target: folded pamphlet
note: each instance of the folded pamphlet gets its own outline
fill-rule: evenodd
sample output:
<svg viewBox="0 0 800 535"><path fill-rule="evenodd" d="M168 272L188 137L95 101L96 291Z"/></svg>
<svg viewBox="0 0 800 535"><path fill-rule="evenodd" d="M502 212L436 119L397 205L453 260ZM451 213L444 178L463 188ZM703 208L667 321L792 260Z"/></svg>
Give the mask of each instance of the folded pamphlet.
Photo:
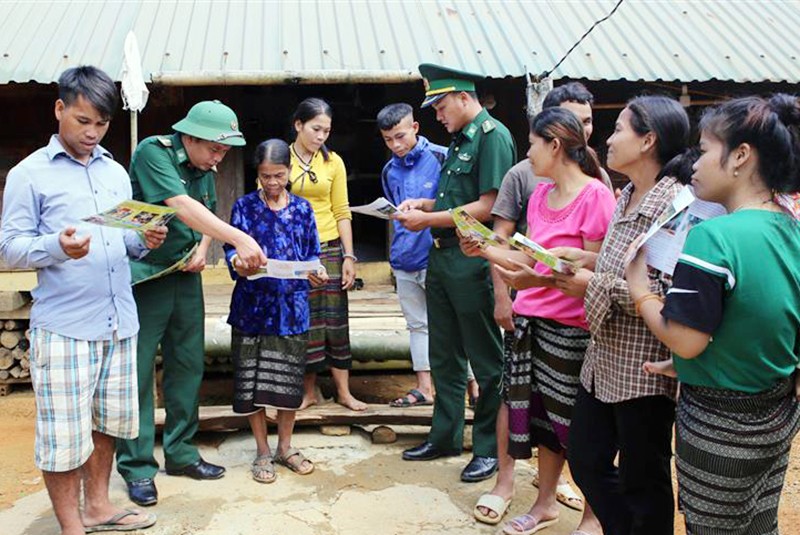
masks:
<svg viewBox="0 0 800 535"><path fill-rule="evenodd" d="M392 214L399 212L399 209L384 197L380 197L368 205L352 207L350 208L351 212L358 213L375 217L382 219L389 219Z"/></svg>
<svg viewBox="0 0 800 535"><path fill-rule="evenodd" d="M571 262L557 257L541 246L520 233L515 233L508 241L511 246L523 252L535 260L544 264L554 271L564 274L574 274L577 270L577 266Z"/></svg>
<svg viewBox="0 0 800 535"><path fill-rule="evenodd" d="M726 214L726 210L722 205L698 199L694 196L693 189L689 186L684 186L671 204L648 230L639 247L645 246L647 264L662 273L672 275L690 229L708 219Z"/></svg>
<svg viewBox="0 0 800 535"><path fill-rule="evenodd" d="M177 210L164 206L155 205L133 200L128 200L122 202L110 209L82 219L82 221L104 226L142 231L165 225L175 216Z"/></svg>
<svg viewBox="0 0 800 535"><path fill-rule="evenodd" d="M261 267L257 273L246 278L253 280L266 277L281 279L307 279L310 274L321 274L325 273L325 269L318 259L307 261L289 261L268 259L267 264Z"/></svg>
<svg viewBox="0 0 800 535"><path fill-rule="evenodd" d="M507 240L484 225L467 212L462 206L450 210L452 216L455 224L460 233L464 235L470 236L477 241L489 245L498 246L506 244Z"/></svg>

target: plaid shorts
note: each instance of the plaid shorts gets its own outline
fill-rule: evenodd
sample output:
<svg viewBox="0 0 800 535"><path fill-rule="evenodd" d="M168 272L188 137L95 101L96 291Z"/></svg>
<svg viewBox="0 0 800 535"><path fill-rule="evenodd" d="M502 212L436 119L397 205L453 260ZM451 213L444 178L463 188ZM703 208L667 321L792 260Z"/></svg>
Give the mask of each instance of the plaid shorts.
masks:
<svg viewBox="0 0 800 535"><path fill-rule="evenodd" d="M93 451L92 431L96 431L111 436L126 439L137 438L139 429L138 392L136 360L137 336L111 340L87 341L65 337L36 327L31 334L31 376L36 401L35 464L42 471L61 472L76 469L85 463Z"/></svg>

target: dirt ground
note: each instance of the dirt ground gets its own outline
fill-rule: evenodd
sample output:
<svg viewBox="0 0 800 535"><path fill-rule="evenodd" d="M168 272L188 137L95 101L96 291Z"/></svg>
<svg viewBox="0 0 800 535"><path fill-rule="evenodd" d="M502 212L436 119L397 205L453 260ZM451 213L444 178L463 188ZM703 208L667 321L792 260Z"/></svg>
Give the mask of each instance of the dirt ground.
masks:
<svg viewBox="0 0 800 535"><path fill-rule="evenodd" d="M204 458L228 466L228 475L218 482L200 482L161 475L157 479L162 501L152 510L159 515L159 522L151 529L137 533L156 535L283 533L300 535L329 534L343 535L368 533L383 534L418 533L432 535L441 533L478 534L497 533L497 528L479 524L471 518L471 510L479 495L492 487L492 481L475 484L460 483L457 475L470 456L466 455L424 463L408 463L400 460L400 450L421 440L426 430L422 427L397 427L399 442L388 445L372 445L367 433L356 427L350 435L338 437L324 436L315 428L299 429L294 443L316 462L317 470L310 476L300 477L279 468L277 483L262 486L249 479L248 470L254 447L248 432L202 434L199 438ZM57 529L39 471L33 466L34 404L31 390L21 390L0 399L0 527L4 535L57 535ZM782 534L796 533L800 520L800 438L796 439L779 513ZM408 377L364 377L353 377L354 390L375 402L381 398L375 391L390 396L407 385ZM535 498L536 489L530 485L533 470L528 463L517 462L516 493L509 515L524 513ZM560 522L544 532L550 535L568 535L577 523L578 513L562 507ZM123 482L115 473L112 479L112 499L128 506ZM676 514L676 534L683 535L682 518Z"/></svg>

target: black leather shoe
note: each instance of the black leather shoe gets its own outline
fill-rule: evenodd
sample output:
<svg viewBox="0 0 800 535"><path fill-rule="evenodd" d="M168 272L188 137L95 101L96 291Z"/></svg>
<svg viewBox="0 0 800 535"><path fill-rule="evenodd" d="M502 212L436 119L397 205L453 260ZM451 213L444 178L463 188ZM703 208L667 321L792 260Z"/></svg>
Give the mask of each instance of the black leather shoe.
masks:
<svg viewBox="0 0 800 535"><path fill-rule="evenodd" d="M174 476L187 476L199 480L208 480L222 478L225 472L225 468L205 461L202 458L194 463L178 469L174 469L166 468L166 474Z"/></svg>
<svg viewBox="0 0 800 535"><path fill-rule="evenodd" d="M444 456L452 456L461 454L457 451L444 451L439 449L431 443L426 441L415 447L403 451L402 457L404 460L415 461L419 461L432 460Z"/></svg>
<svg viewBox="0 0 800 535"><path fill-rule="evenodd" d="M461 480L465 482L478 482L490 478L497 470L498 466L498 462L497 458L481 456L474 456L461 473Z"/></svg>
<svg viewBox="0 0 800 535"><path fill-rule="evenodd" d="M149 478L142 479L126 482L127 484L129 497L131 501L140 506L150 506L155 505L158 501L158 493L153 479Z"/></svg>

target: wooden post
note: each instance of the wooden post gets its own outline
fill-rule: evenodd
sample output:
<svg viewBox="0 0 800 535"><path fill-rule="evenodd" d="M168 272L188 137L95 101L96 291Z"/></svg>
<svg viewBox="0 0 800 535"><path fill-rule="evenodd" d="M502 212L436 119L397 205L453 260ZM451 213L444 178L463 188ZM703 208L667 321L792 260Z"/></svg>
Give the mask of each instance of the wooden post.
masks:
<svg viewBox="0 0 800 535"><path fill-rule="evenodd" d="M138 112L131 110L130 113L130 151L132 156L138 144Z"/></svg>

